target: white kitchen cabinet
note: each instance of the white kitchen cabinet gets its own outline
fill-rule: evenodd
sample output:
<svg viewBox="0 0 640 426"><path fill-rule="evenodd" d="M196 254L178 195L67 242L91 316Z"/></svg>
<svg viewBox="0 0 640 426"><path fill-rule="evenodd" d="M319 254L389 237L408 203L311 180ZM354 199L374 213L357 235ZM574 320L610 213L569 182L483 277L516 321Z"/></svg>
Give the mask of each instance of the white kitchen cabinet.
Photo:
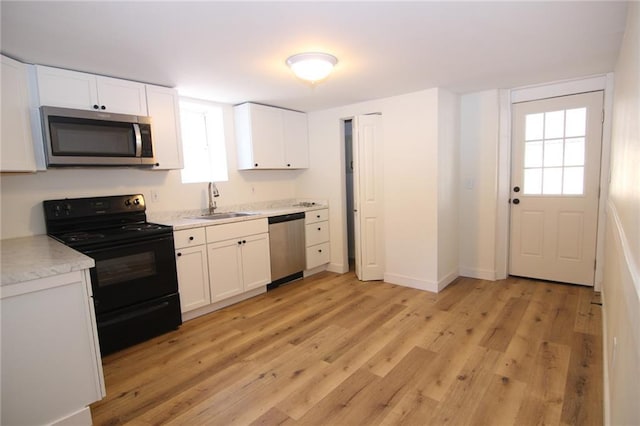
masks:
<svg viewBox="0 0 640 426"><path fill-rule="evenodd" d="M91 424L90 404L103 398L105 394L101 361L93 306L89 270L82 270L9 285L3 285L0 306L2 328L1 341L2 347L1 424L11 425L26 424Z"/></svg>
<svg viewBox="0 0 640 426"><path fill-rule="evenodd" d="M1 55L1 110L1 133L0 172L29 172L36 171L36 164L30 119L28 82L26 65Z"/></svg>
<svg viewBox="0 0 640 426"><path fill-rule="evenodd" d="M37 65L36 69L39 105L53 106L89 110L103 110L107 112L148 116L145 85L141 83L80 72Z"/></svg>
<svg viewBox="0 0 640 426"><path fill-rule="evenodd" d="M329 224L329 213L328 209L322 209L320 210L310 211L306 212L305 217L306 268L307 269L312 269L325 264L329 263L330 259Z"/></svg>
<svg viewBox="0 0 640 426"><path fill-rule="evenodd" d="M268 224L267 219L258 219L206 227L210 290L212 302L223 300L250 290L265 286L271 281Z"/></svg>
<svg viewBox="0 0 640 426"><path fill-rule="evenodd" d="M194 229L174 231L174 239L179 290L181 306L181 310L183 313L211 304L208 268L206 240L204 228L194 228Z"/></svg>
<svg viewBox="0 0 640 426"><path fill-rule="evenodd" d="M267 106L249 103L235 106L234 111L238 157L238 166L239 170L260 169L297 169L308 168L309 163L307 117L304 113Z"/></svg>
<svg viewBox="0 0 640 426"><path fill-rule="evenodd" d="M146 94L148 110L148 114L152 117L152 132L154 148L154 156L157 162L153 169L163 170L183 168L183 157L180 121L179 98L177 91L175 89L150 85L146 85Z"/></svg>

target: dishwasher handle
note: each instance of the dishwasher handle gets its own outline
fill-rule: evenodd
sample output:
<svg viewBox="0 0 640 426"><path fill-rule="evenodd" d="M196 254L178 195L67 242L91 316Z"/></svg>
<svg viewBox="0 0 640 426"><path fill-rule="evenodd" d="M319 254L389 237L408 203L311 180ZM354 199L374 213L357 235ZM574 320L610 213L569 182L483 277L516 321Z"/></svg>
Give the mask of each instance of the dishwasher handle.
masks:
<svg viewBox="0 0 640 426"><path fill-rule="evenodd" d="M305 215L304 211L299 213L294 213L276 216L269 217L268 220L268 224L272 224L291 221L296 220L305 219Z"/></svg>

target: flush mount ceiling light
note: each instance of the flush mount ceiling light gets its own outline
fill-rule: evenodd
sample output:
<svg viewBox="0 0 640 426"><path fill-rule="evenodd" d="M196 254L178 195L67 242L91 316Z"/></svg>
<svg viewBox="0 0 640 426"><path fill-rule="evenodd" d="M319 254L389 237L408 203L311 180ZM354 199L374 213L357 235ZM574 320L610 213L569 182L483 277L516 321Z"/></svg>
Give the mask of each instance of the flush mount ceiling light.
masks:
<svg viewBox="0 0 640 426"><path fill-rule="evenodd" d="M287 65L291 68L295 75L304 80L310 81L312 83L322 80L328 76L338 61L337 58L332 55L324 53L301 53L289 57L286 61Z"/></svg>

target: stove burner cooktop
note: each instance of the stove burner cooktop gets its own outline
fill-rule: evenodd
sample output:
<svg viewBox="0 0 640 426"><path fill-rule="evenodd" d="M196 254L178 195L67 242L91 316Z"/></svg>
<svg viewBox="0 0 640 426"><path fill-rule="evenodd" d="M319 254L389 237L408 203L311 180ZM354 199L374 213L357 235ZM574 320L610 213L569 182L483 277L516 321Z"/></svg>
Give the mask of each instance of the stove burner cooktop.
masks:
<svg viewBox="0 0 640 426"><path fill-rule="evenodd" d="M74 232L61 235L60 238L67 242L77 242L95 240L102 239L106 236L101 233L79 232Z"/></svg>
<svg viewBox="0 0 640 426"><path fill-rule="evenodd" d="M161 227L163 226L157 224L151 223L143 223L141 224L135 224L125 225L121 227L122 230L129 231L140 231L155 230L163 228Z"/></svg>

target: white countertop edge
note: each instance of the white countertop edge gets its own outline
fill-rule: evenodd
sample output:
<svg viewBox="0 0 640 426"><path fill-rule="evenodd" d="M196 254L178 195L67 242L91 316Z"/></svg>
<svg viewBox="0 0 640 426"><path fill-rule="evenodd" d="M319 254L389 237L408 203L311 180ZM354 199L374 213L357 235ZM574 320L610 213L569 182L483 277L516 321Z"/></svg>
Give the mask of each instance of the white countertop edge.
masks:
<svg viewBox="0 0 640 426"><path fill-rule="evenodd" d="M232 218L211 220L207 219L201 219L190 217L185 217L174 219L156 219L156 223L172 226L175 231L197 228L202 227L219 225L238 222L267 218L280 215L327 209L327 205L317 205L309 207L281 207L269 209L265 209L258 211L241 211L244 213L251 213L251 215Z"/></svg>
<svg viewBox="0 0 640 426"><path fill-rule="evenodd" d="M95 266L95 260L45 235L37 235L35 236L0 240L1 267L0 286L5 286L91 268Z"/></svg>

